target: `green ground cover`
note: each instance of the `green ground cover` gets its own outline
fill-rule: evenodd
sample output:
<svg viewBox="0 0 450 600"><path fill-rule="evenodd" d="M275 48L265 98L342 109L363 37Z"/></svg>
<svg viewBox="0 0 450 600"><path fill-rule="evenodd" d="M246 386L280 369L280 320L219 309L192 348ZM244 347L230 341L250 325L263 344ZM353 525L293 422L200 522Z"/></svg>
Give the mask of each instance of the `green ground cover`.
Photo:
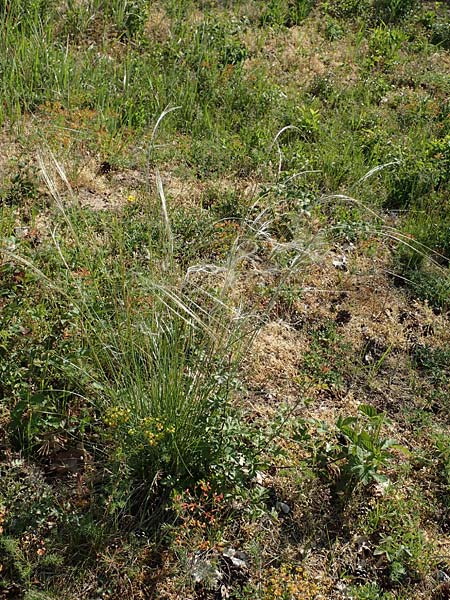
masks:
<svg viewBox="0 0 450 600"><path fill-rule="evenodd" d="M406 0L145 1L141 0L0 0L0 599L123 598L444 599L450 595L449 485L450 311L450 11L447 3Z"/></svg>

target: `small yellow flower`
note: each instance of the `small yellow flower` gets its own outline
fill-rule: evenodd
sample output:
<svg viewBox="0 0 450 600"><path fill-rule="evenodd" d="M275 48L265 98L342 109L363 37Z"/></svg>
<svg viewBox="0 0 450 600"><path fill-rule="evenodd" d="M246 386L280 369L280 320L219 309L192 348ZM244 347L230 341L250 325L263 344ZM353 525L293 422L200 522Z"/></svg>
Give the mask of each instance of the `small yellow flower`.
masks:
<svg viewBox="0 0 450 600"><path fill-rule="evenodd" d="M127 202L131 203L135 202L137 198L135 194L129 194L127 197Z"/></svg>
<svg viewBox="0 0 450 600"><path fill-rule="evenodd" d="M111 427L116 427L121 424L127 423L129 420L132 412L128 409L122 409L118 407L112 407L107 413L104 419L105 424Z"/></svg>

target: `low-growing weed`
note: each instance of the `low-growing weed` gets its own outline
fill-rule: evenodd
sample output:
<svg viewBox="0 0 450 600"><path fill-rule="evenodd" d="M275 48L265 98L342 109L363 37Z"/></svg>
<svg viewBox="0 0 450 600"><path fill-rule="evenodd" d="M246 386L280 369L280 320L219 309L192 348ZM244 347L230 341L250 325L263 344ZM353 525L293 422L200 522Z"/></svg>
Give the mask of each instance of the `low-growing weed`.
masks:
<svg viewBox="0 0 450 600"><path fill-rule="evenodd" d="M414 147L403 146L390 148L390 155L399 161L399 167L389 173L388 182L388 191L385 206L390 209L403 209L415 204L416 199L423 199L433 192L438 192L441 186L446 183L447 175L445 148L443 152L436 149L442 145L446 146L444 140L418 140Z"/></svg>
<svg viewBox="0 0 450 600"><path fill-rule="evenodd" d="M64 509L58 504L57 495L41 474L38 469L30 466L23 460L17 460L0 463L0 563L1 567L0 590L7 597L20 597L33 586L37 577L45 571L45 563L50 566L51 560L47 553L47 546L53 530L58 525Z"/></svg>
<svg viewBox="0 0 450 600"><path fill-rule="evenodd" d="M335 18L328 17L325 22L325 34L327 39L331 41L335 41L341 39L344 35L344 31L338 20L334 19Z"/></svg>
<svg viewBox="0 0 450 600"><path fill-rule="evenodd" d="M316 597L319 589L316 583L307 576L302 568L287 564L281 564L278 568L272 567L267 575L267 582L264 587L263 596L263 600L270 600L277 598L284 600L311 600Z"/></svg>
<svg viewBox="0 0 450 600"><path fill-rule="evenodd" d="M351 586L349 590L355 600L395 600L394 594L390 592L384 592L378 584L374 583L365 583L367 584L356 586Z"/></svg>
<svg viewBox="0 0 450 600"><path fill-rule="evenodd" d="M387 477L382 471L390 464L392 457L392 450L396 449L407 453L405 448L398 445L396 441L382 436L382 429L386 422L385 414L379 412L373 407L363 404L359 409L360 414L356 417L339 417L336 422L334 428L322 423L319 427L319 433L323 439L322 443L313 444L313 463L332 484L338 494L348 497L358 486L366 486L375 482L384 485L389 481Z"/></svg>
<svg viewBox="0 0 450 600"><path fill-rule="evenodd" d="M369 55L368 62L368 66L386 69L394 63L398 58L398 53L402 44L406 38L405 34L401 30L383 25L381 25L372 30L368 43Z"/></svg>
<svg viewBox="0 0 450 600"><path fill-rule="evenodd" d="M334 323L327 323L326 325L315 332L309 349L304 356L301 367L310 382L323 390L333 391L342 388L343 384L343 377L344 363L343 359L346 347L340 339Z"/></svg>
<svg viewBox="0 0 450 600"><path fill-rule="evenodd" d="M301 106L296 109L296 116L293 122L295 126L299 129L301 137L306 140L310 139L311 141L318 133L320 128L321 118L320 111L312 107Z"/></svg>
<svg viewBox="0 0 450 600"><path fill-rule="evenodd" d="M374 12L378 21L389 23L397 22L410 14L417 5L417 0L373 0L373 6Z"/></svg>
<svg viewBox="0 0 450 600"><path fill-rule="evenodd" d="M434 348L423 345L419 345L414 348L412 356L413 360L413 365L417 368L424 371L433 378L434 383L437 385L442 377L441 383L447 381L450 369L450 351L446 348Z"/></svg>
<svg viewBox="0 0 450 600"><path fill-rule="evenodd" d="M437 434L434 440L434 453L438 461L438 473L440 484L440 498L446 509L446 516L448 516L450 509L450 437L446 434Z"/></svg>
<svg viewBox="0 0 450 600"><path fill-rule="evenodd" d="M406 582L418 581L436 560L432 551L425 534L421 527L420 516L418 509L420 505L417 498L406 499L399 491L397 494L390 494L374 502L373 507L362 519L358 525L365 535L369 536L373 550L373 558L381 580L385 579L383 587L386 587L390 584L398 585Z"/></svg>
<svg viewBox="0 0 450 600"><path fill-rule="evenodd" d="M450 224L447 213L445 215L446 203L441 194L433 194L429 199L430 208L411 212L404 221L403 229L405 233L404 243L398 245L394 257L394 262L397 273L404 279L398 281L407 285L413 294L420 298L425 299L437 310L447 311L449 306L450 274L449 268L450 252Z"/></svg>
<svg viewBox="0 0 450 600"><path fill-rule="evenodd" d="M28 587L32 571L23 553L20 548L18 543L15 539L2 535L0 538L0 563L2 566L2 577L0 583L0 591L6 594L20 593L22 589Z"/></svg>
<svg viewBox="0 0 450 600"><path fill-rule="evenodd" d="M202 204L202 208L211 209L216 217L220 220L224 219L232 221L234 220L238 221L245 216L248 209L246 205L239 196L237 192L233 190L223 190L214 186L211 186L206 189L202 196L201 202Z"/></svg>
<svg viewBox="0 0 450 600"><path fill-rule="evenodd" d="M450 354L447 349L441 348L431 348L425 345L417 345L413 350L411 354L412 362L412 366L418 371L417 388L424 401L424 409L429 410L438 415L445 415L448 409L448 401L450 389Z"/></svg>
<svg viewBox="0 0 450 600"><path fill-rule="evenodd" d="M422 270L408 270L403 272L407 285L415 296L423 300L427 300L432 307L437 311L448 312L449 307L450 289L450 275L437 272L429 272Z"/></svg>
<svg viewBox="0 0 450 600"><path fill-rule="evenodd" d="M181 264L188 265L194 261L198 261L206 258L213 238L215 234L215 230L214 226L215 222L210 212L202 209L180 207L172 211L170 215L174 237L174 251L175 255Z"/></svg>
<svg viewBox="0 0 450 600"><path fill-rule="evenodd" d="M369 22L382 23L394 23L400 21L409 15L417 5L417 0L337 0L336 2L325 2L325 10L331 14L340 18L359 17Z"/></svg>
<svg viewBox="0 0 450 600"><path fill-rule="evenodd" d="M338 18L343 18L354 17L366 13L370 8L370 0L339 0L331 2L326 1L324 4L324 10L328 13Z"/></svg>
<svg viewBox="0 0 450 600"><path fill-rule="evenodd" d="M449 20L445 18L445 14L432 20L433 21L427 26L429 39L431 43L444 49L449 50L450 48L450 25Z"/></svg>
<svg viewBox="0 0 450 600"><path fill-rule="evenodd" d="M8 188L4 190L0 190L0 200L9 206L21 206L25 204L29 204L37 200L39 193L36 173L30 165L24 162L19 162L16 167L16 172L10 179L10 183Z"/></svg>

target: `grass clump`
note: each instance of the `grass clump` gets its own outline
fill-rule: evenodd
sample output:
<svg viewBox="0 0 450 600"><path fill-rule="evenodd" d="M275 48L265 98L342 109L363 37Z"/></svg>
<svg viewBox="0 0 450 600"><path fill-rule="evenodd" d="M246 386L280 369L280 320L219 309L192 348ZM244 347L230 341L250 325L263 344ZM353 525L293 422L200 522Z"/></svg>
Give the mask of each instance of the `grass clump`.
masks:
<svg viewBox="0 0 450 600"><path fill-rule="evenodd" d="M111 438L115 440L118 456L124 456L133 475L150 486L155 479L161 478L176 486L194 482L208 475L210 466L218 461L221 454L223 441L220 436L220 419L226 419L231 385L229 379L233 373L232 365L221 352L226 351L230 361L233 351L232 340L227 339L225 349L204 338L207 334L196 331L192 322L187 323L174 313L159 309L152 327L149 322L145 322L147 341L138 343L134 338L131 347L116 347L120 360L120 365L114 362L101 367L108 372L108 379L113 371L117 374L113 385L106 383L102 385L107 400L104 420Z"/></svg>
<svg viewBox="0 0 450 600"><path fill-rule="evenodd" d="M262 25L275 25L288 27L292 27L299 24L308 16L314 5L314 0L271 0L265 10L260 17Z"/></svg>

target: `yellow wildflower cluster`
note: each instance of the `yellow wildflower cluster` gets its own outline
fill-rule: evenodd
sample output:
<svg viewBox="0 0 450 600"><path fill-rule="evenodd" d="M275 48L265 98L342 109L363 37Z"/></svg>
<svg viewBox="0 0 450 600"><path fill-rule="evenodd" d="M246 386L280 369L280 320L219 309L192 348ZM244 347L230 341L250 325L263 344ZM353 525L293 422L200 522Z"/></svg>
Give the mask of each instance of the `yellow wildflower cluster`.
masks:
<svg viewBox="0 0 450 600"><path fill-rule="evenodd" d="M279 569L271 568L269 574L265 588L264 600L278 599L285 600L312 600L317 597L318 591L317 585L305 578L304 572L302 568L284 564Z"/></svg>
<svg viewBox="0 0 450 600"><path fill-rule="evenodd" d="M151 429L148 429L144 430L144 436L146 440L150 446L156 446L157 444L164 436L163 432L155 432L155 431Z"/></svg>
<svg viewBox="0 0 450 600"><path fill-rule="evenodd" d="M166 426L159 418L147 416L141 420L141 425L138 429L132 428L128 429L128 434L132 436L138 435L141 433L150 446L155 446L168 434L173 434L176 429L172 426Z"/></svg>
<svg viewBox="0 0 450 600"><path fill-rule="evenodd" d="M107 413L104 418L104 423L110 427L117 427L130 421L131 414L130 409L125 409L117 407L112 407Z"/></svg>
<svg viewBox="0 0 450 600"><path fill-rule="evenodd" d="M156 446L166 435L175 433L175 427L166 425L160 418L148 416L142 418L136 417L132 419L132 411L126 408L112 407L107 413L104 419L105 424L112 428L117 428L121 426L125 426L125 430L128 436L132 438L136 437L142 442L142 437L149 446Z"/></svg>
<svg viewBox="0 0 450 600"><path fill-rule="evenodd" d="M142 425L145 427L152 427L156 430L161 432L164 428L164 427L160 419L154 417L148 416L149 417L144 417L142 420Z"/></svg>
<svg viewBox="0 0 450 600"><path fill-rule="evenodd" d="M173 426L165 426L159 419L150 417L143 418L144 432L144 436L146 440L150 446L154 446L169 433L173 434L175 430Z"/></svg>

